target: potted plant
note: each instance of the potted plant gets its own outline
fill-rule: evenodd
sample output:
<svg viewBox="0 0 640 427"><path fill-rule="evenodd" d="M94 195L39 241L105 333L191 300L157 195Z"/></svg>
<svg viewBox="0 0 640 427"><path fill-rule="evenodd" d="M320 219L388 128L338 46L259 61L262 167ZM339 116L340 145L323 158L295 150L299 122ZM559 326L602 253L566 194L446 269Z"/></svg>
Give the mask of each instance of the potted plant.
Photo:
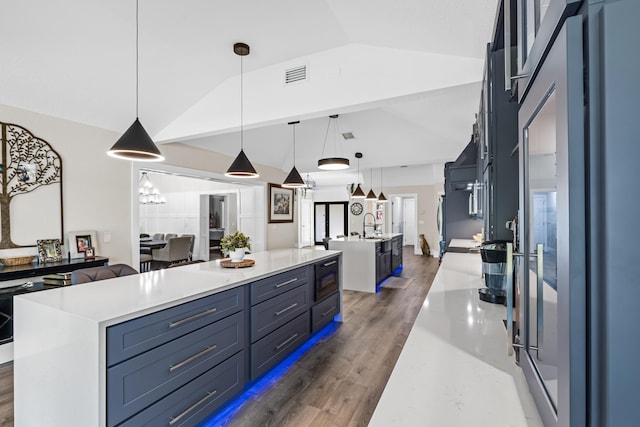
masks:
<svg viewBox="0 0 640 427"><path fill-rule="evenodd" d="M220 241L222 249L226 253L230 256L232 262L239 262L243 260L245 253L246 249L251 249L250 238L246 236L238 230L235 234L231 235L225 235Z"/></svg>

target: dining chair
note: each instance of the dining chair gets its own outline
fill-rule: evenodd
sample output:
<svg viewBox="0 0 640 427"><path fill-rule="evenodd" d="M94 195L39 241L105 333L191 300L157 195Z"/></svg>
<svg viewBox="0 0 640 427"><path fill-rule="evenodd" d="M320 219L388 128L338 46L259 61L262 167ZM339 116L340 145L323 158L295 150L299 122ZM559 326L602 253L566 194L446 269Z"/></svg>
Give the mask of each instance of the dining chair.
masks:
<svg viewBox="0 0 640 427"><path fill-rule="evenodd" d="M167 233L164 240L168 240L167 241L172 238L178 237L178 235L174 233Z"/></svg>
<svg viewBox="0 0 640 427"><path fill-rule="evenodd" d="M191 237L174 237L167 240L167 244L162 248L152 250L152 269L161 268L165 268L175 263L183 261L188 261L191 242Z"/></svg>
<svg viewBox="0 0 640 427"><path fill-rule="evenodd" d="M195 241L195 235L193 234L182 234L181 237L190 237L191 239L190 243L189 258L188 258L190 262L193 258L193 256Z"/></svg>
<svg viewBox="0 0 640 427"><path fill-rule="evenodd" d="M157 233L153 235L153 240L164 240L165 236L164 233Z"/></svg>
<svg viewBox="0 0 640 427"><path fill-rule="evenodd" d="M125 264L113 264L115 265L86 268L73 271L71 275L71 284L73 285L108 279L130 275L139 274L136 270L130 266Z"/></svg>

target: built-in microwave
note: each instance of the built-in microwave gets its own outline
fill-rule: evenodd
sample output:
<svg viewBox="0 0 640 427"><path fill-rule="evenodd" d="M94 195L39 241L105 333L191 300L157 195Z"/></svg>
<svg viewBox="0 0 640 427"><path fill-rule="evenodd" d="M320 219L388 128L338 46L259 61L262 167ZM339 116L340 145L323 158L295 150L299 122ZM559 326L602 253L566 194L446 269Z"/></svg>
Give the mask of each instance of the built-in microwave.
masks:
<svg viewBox="0 0 640 427"><path fill-rule="evenodd" d="M337 292L339 288L338 261L338 256L325 261L315 264L315 301L317 302Z"/></svg>

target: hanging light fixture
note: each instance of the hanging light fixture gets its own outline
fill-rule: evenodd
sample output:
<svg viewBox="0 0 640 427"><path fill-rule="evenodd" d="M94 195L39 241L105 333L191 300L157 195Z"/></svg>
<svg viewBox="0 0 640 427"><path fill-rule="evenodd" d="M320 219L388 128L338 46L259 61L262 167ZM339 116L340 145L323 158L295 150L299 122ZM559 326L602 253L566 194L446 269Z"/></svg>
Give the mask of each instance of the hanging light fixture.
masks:
<svg viewBox="0 0 640 427"><path fill-rule="evenodd" d="M160 193L156 186L154 187L149 178L146 172L141 172L141 177L139 181L139 200L140 204L165 204L166 200Z"/></svg>
<svg viewBox="0 0 640 427"><path fill-rule="evenodd" d="M337 157L322 157L318 162L318 168L324 170L341 170L349 168L349 161L347 158ZM338 114L329 116L329 121L327 125L323 147L322 156L324 156L326 146L330 127L333 122L334 125L334 133L333 137L334 141L334 154L337 155L338 127L337 122Z"/></svg>
<svg viewBox="0 0 640 427"><path fill-rule="evenodd" d="M293 129L293 167L291 171L287 177L281 187L290 188L301 188L306 186L305 182L300 175L295 166L295 125L299 124L299 120L294 122L290 122L287 124L292 125Z"/></svg>
<svg viewBox="0 0 640 427"><path fill-rule="evenodd" d="M377 196L374 194L372 183L373 185L372 178L372 169L370 169L370 174L371 188L367 194L365 198L365 200L372 201L377 200Z"/></svg>
<svg viewBox="0 0 640 427"><path fill-rule="evenodd" d="M361 199L365 198L365 194L362 189L360 185L359 181L357 185L357 186L353 193L351 195L352 198L359 198ZM359 159L363 156L361 152L356 152L355 155L358 161L358 174L357 176L358 182L360 178L359 171Z"/></svg>
<svg viewBox="0 0 640 427"><path fill-rule="evenodd" d="M245 178L255 178L259 176L243 150L243 57L248 55L250 53L250 49L248 45L244 43L234 43L234 51L240 58L240 110L240 134L241 148L240 152L225 174L226 177Z"/></svg>
<svg viewBox="0 0 640 427"><path fill-rule="evenodd" d="M386 203L389 201L388 200L384 194L383 191L383 185L382 174L383 172L381 167L380 170L380 187L381 191L378 197L378 202L381 203Z"/></svg>
<svg viewBox="0 0 640 427"><path fill-rule="evenodd" d="M311 190L315 190L317 185L316 181L314 180L310 177L309 173L307 173L305 181L305 188Z"/></svg>
<svg viewBox="0 0 640 427"><path fill-rule="evenodd" d="M139 103L138 99L139 95L139 70L139 38L138 34L139 28L139 4L138 0L136 2L136 120L110 149L107 153L109 156L121 159L140 161L164 161L164 157L140 122L138 117Z"/></svg>

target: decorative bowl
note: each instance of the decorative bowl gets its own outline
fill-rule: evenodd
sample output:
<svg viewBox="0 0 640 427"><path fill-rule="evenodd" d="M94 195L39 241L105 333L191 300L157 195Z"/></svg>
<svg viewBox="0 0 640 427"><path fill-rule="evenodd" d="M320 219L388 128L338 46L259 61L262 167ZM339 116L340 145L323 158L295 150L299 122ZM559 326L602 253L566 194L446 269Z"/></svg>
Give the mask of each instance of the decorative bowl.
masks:
<svg viewBox="0 0 640 427"><path fill-rule="evenodd" d="M22 257L0 258L0 262L3 264L7 266L14 266L27 264L32 263L35 258L35 256L22 256Z"/></svg>

